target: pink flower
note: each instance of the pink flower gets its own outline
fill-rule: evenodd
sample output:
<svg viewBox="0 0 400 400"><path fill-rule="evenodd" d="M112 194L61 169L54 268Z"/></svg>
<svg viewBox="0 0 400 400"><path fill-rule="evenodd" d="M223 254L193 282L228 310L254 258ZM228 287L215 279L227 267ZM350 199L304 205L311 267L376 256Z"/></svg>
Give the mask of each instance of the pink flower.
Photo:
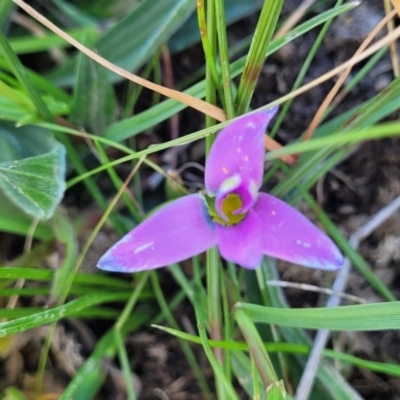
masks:
<svg viewBox="0 0 400 400"><path fill-rule="evenodd" d="M264 145L264 131L277 110L276 106L267 111L248 114L235 120L219 133L213 145L206 164L205 179L206 193L198 193L185 196L167 205L155 213L125 236L105 253L98 263L98 267L105 270L124 272L135 272L162 267L189 258L217 245L222 257L243 267L253 269L261 263L264 254L305 266L327 270L336 270L343 264L343 256L331 239L294 208L273 196L258 192L262 183L265 150Z"/></svg>

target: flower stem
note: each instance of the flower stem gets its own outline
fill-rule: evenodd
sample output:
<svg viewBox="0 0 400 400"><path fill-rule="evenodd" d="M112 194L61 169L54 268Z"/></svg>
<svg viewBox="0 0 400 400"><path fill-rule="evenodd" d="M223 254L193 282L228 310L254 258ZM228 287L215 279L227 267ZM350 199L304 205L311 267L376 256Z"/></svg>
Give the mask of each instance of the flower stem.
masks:
<svg viewBox="0 0 400 400"><path fill-rule="evenodd" d="M208 313L210 332L210 336L212 340L222 340L222 313L221 306L220 275L219 254L218 249L215 247L207 251L207 280L208 302ZM218 81L215 81L216 51L217 38L216 21L216 7L215 0L207 0L207 28L206 32L208 37L202 38L203 44L207 41L206 68L206 101L212 104L216 104L216 91L218 87ZM218 400L226 400L233 397L228 395L229 389L224 383L226 379L223 373L223 353L221 349L214 348L214 357L210 356L208 357L212 365L215 356L215 362L213 366L217 396ZM214 139L214 135L210 135L205 138L206 158L209 153ZM206 115L206 128L215 125L215 120ZM199 320L199 314L195 313L200 327L202 325ZM198 12L202 13L202 8L198 7ZM226 98L225 96L220 98L223 102ZM199 22L202 17L199 13ZM202 4L203 0L197 3ZM226 93L224 87L224 95Z"/></svg>
<svg viewBox="0 0 400 400"><path fill-rule="evenodd" d="M215 247L207 251L207 278L208 300L210 331L211 340L222 340L222 320L221 303L220 278L219 253L217 247ZM222 350L214 347L214 352L217 359L222 365L222 358L223 360Z"/></svg>

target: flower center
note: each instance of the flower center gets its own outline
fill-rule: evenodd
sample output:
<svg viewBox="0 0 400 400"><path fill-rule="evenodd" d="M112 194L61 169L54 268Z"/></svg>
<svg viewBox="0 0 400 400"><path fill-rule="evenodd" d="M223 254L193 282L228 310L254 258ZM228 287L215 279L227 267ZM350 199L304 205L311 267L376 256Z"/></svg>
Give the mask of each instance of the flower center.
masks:
<svg viewBox="0 0 400 400"><path fill-rule="evenodd" d="M239 195L235 194L236 193L231 193L226 196L222 201L221 207L224 214L229 221L225 221L224 220L225 224L231 225L239 223L244 217L246 213L241 213L239 214L234 212L242 208L243 204L242 200Z"/></svg>
<svg viewBox="0 0 400 400"><path fill-rule="evenodd" d="M205 199L209 216L211 217L213 221L225 226L229 226L234 225L238 223L243 219L247 212L239 213L235 213L242 208L243 203L241 198L238 194L232 193L228 194L223 198L221 206L221 210L225 218L223 218L217 211L215 205L215 197L211 197L204 193L203 192L204 199Z"/></svg>

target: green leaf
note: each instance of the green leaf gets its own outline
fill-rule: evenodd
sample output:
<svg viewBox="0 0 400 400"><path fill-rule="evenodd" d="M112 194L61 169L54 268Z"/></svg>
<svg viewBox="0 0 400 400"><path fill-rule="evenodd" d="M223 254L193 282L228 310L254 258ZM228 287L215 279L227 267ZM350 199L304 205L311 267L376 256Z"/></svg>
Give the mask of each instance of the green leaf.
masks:
<svg viewBox="0 0 400 400"><path fill-rule="evenodd" d="M143 0L134 10L110 29L96 42L96 47L101 55L112 62L125 69L131 71L136 70L148 60L157 50L160 46L166 42L169 38L180 26L195 7L195 3L191 0L165 0L161 1L147 0ZM73 71L76 59L59 69L50 75L50 79L60 85L71 85L74 81ZM114 82L120 80L121 77L112 73L108 72L107 76Z"/></svg>
<svg viewBox="0 0 400 400"><path fill-rule="evenodd" d="M2 397L2 400L27 400L23 392L22 392L18 389L14 387L8 387L5 392L4 397Z"/></svg>
<svg viewBox="0 0 400 400"><path fill-rule="evenodd" d="M129 292L124 293L111 293L91 294L83 296L64 305L52 308L24 317L11 321L0 323L0 337L3 337L50 323L69 316L78 314L83 311L92 308L97 305L110 302L127 300L130 294Z"/></svg>
<svg viewBox="0 0 400 400"><path fill-rule="evenodd" d="M17 129L8 124L4 124L0 129L0 186L7 198L27 214L39 219L47 219L51 216L62 197L65 189L65 148L53 138L51 134L40 128L26 127Z"/></svg>
<svg viewBox="0 0 400 400"><path fill-rule="evenodd" d="M271 389L274 394L273 398L282 399L285 397L276 397L280 392L274 389L276 383L278 383L278 378L273 365L257 330L254 324L247 314L240 307L236 307L235 312L235 318L246 341L249 346L249 350L253 358L256 365L262 381L267 392Z"/></svg>
<svg viewBox="0 0 400 400"><path fill-rule="evenodd" d="M73 123L79 126L83 126L87 131L99 135L103 133L107 126L113 122L115 118L116 100L113 88L107 77L107 70L96 62L82 53L80 53L78 59L76 84L74 88L74 94L70 118ZM92 49L91 39L90 38L85 41L85 45Z"/></svg>
<svg viewBox="0 0 400 400"><path fill-rule="evenodd" d="M8 27L11 22L10 17L10 16L14 10L15 6L12 1L13 0L2 0L0 3L0 29L7 30Z"/></svg>
<svg viewBox="0 0 400 400"><path fill-rule="evenodd" d="M396 364L370 361L359 358L352 355L328 349L324 349L322 355L330 359L352 364L361 368L369 369L372 371L390 374L400 378L400 366ZM243 360L243 356L242 351L249 351L249 346L246 342L232 341L218 341L208 340L211 346L231 351L237 363L241 364L242 374L246 373L244 365L249 361ZM311 349L310 344L286 343L269 342L264 344L266 350L270 353L282 352L288 354L297 354L308 355ZM177 337L196 344L201 344L201 340L198 336L167 327L152 324L152 327L163 331ZM294 334L298 336L299 329L293 329Z"/></svg>
<svg viewBox="0 0 400 400"><path fill-rule="evenodd" d="M287 309L268 307L244 303L237 303L235 307L244 310L254 322L266 323L310 329L325 329L337 331L375 331L393 329L400 329L400 301L393 302L377 303L327 308L300 309Z"/></svg>
<svg viewBox="0 0 400 400"><path fill-rule="evenodd" d="M47 32L46 35L40 37L29 35L23 35L15 37L11 37L9 40L10 45L16 54L30 54L40 52L48 51L54 48L63 48L71 46L64 39L57 35L52 33ZM74 38L78 40L82 40L88 32L94 30L93 26L88 27L70 30L65 31Z"/></svg>
<svg viewBox="0 0 400 400"><path fill-rule="evenodd" d="M43 100L39 92L36 87L32 82L24 66L19 59L10 45L4 33L0 30L0 50L4 58L5 58L20 84L29 95L31 100L34 104L38 112L45 120L49 121L53 121L54 119L53 115Z"/></svg>
<svg viewBox="0 0 400 400"><path fill-rule="evenodd" d="M25 214L5 196L5 195L0 189L0 231L25 236L31 227L32 225L32 218ZM36 227L33 233L33 237L44 241L49 240L53 237L52 228L44 222L40 222Z"/></svg>

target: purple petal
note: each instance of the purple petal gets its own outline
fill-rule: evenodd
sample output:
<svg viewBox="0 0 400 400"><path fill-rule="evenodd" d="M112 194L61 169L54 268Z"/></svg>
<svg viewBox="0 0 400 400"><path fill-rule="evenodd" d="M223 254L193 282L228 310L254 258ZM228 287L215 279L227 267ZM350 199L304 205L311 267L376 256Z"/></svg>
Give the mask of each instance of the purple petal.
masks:
<svg viewBox="0 0 400 400"><path fill-rule="evenodd" d="M206 189L209 195L215 194L224 180L236 174L242 175L255 182L258 188L261 186L265 151L264 144L264 135L266 127L277 111L277 107L270 108L270 110L248 114L235 120L227 126L218 134L212 147L206 164L205 177L205 183Z"/></svg>
<svg viewBox="0 0 400 400"><path fill-rule="evenodd" d="M329 237L313 224L303 215L295 209L282 201L270 195L261 192L253 209L258 215L261 221L262 228L261 241L262 251L267 255L305 266L327 270L337 270L343 263L343 257L340 251Z"/></svg>
<svg viewBox="0 0 400 400"><path fill-rule="evenodd" d="M217 244L217 237L214 223L209 217L203 197L198 194L192 194L181 198L169 204L158 211L126 235L103 255L98 264L99 268L110 271L127 272L134 272L157 268L189 258L204 251Z"/></svg>
<svg viewBox="0 0 400 400"><path fill-rule="evenodd" d="M236 225L228 226L224 226L216 223L219 250L222 257L229 261L236 263L243 267L253 269L260 265L262 258L262 252L260 239L261 233L261 223L258 217L253 210L250 210L241 222Z"/></svg>
<svg viewBox="0 0 400 400"><path fill-rule="evenodd" d="M257 187L254 181L250 181L240 175L234 175L231 177L226 179L221 185L217 194L215 202L215 206L217 211L220 215L222 219L228 221L230 215L225 215L223 208L223 204L228 195L232 194L236 194L240 200L241 206L233 211L232 214L237 215L241 214L248 211L254 204L257 197L258 192Z"/></svg>

